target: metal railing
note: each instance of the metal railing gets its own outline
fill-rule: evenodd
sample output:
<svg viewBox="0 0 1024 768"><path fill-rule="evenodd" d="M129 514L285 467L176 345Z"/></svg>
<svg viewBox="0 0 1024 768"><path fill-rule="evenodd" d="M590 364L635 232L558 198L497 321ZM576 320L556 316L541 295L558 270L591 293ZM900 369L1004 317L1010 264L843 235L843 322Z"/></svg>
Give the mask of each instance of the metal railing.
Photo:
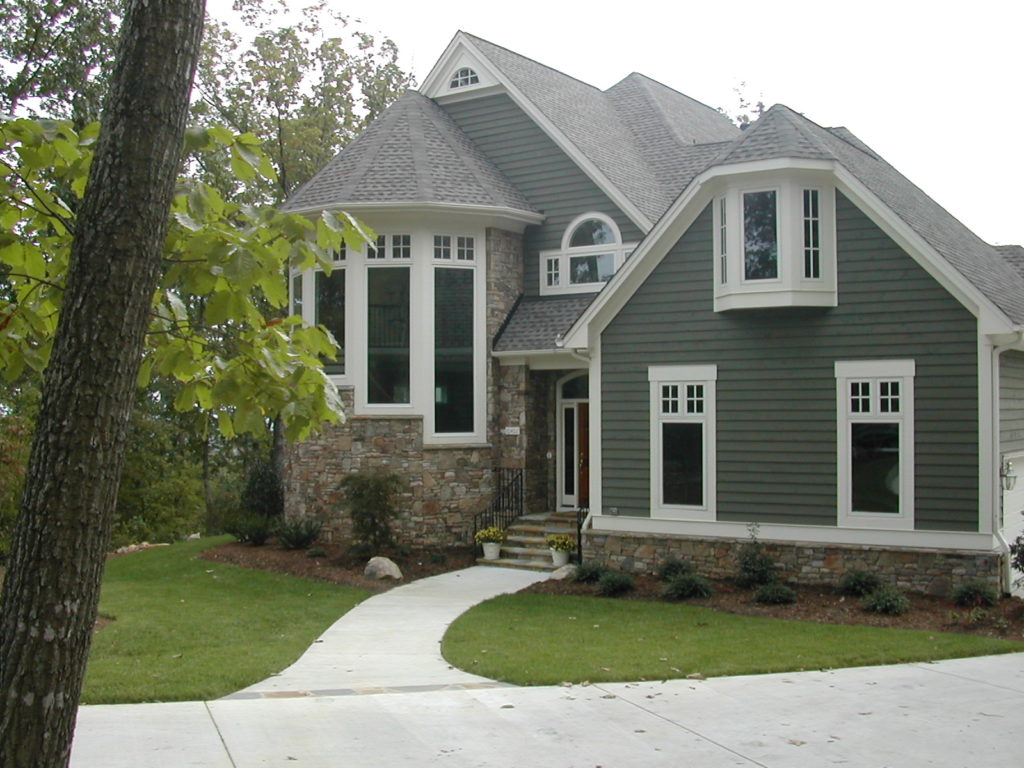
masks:
<svg viewBox="0 0 1024 768"><path fill-rule="evenodd" d="M583 558L582 534L585 523L589 517L589 507L576 507L576 514L577 547L576 558L577 564L582 564Z"/></svg>
<svg viewBox="0 0 1024 768"><path fill-rule="evenodd" d="M524 507L524 471L520 468L497 468L494 470L496 491L488 508L474 516L474 536L477 531L490 526L496 526L502 529L506 528L515 520L523 515Z"/></svg>

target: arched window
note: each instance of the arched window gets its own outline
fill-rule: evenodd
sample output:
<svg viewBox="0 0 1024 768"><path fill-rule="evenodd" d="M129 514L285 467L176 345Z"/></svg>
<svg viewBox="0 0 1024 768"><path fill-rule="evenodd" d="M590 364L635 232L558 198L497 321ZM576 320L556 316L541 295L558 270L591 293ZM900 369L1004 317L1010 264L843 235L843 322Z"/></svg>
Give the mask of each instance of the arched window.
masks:
<svg viewBox="0 0 1024 768"><path fill-rule="evenodd" d="M596 291L609 281L631 252L634 245L625 246L622 242L618 226L609 216L597 212L589 212L574 219L566 228L559 251L542 252L540 262L541 294L572 293Z"/></svg>
<svg viewBox="0 0 1024 768"><path fill-rule="evenodd" d="M457 70L452 77L450 83L450 88L460 88L479 83L479 79L477 73L472 69L468 67L464 67Z"/></svg>

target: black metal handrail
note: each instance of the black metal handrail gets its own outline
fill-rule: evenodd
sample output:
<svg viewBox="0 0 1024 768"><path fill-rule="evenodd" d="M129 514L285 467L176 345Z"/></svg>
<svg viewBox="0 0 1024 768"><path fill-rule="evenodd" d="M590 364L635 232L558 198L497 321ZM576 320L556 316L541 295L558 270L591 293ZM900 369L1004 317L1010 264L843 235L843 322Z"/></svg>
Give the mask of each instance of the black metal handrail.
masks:
<svg viewBox="0 0 1024 768"><path fill-rule="evenodd" d="M473 534L486 527L494 526L505 529L515 520L523 515L524 505L524 471L520 468L496 468L494 472L496 480L496 489L488 508L474 516L474 523Z"/></svg>
<svg viewBox="0 0 1024 768"><path fill-rule="evenodd" d="M589 507L577 507L576 512L577 545L576 560L577 564L582 564L583 560L583 556L582 535L584 522L589 514Z"/></svg>

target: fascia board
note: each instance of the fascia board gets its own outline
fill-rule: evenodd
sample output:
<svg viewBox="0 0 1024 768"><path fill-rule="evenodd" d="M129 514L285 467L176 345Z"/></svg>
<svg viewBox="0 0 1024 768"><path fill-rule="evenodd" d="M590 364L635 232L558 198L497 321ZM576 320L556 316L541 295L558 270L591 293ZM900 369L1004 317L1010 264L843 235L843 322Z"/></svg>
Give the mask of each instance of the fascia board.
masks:
<svg viewBox="0 0 1024 768"><path fill-rule="evenodd" d="M908 224L899 217L884 202L843 166L837 165L835 172L837 188L857 205L863 213L912 258L933 278L977 318L981 332L987 334L1010 333L1017 327L1003 311L999 308Z"/></svg>
<svg viewBox="0 0 1024 768"><path fill-rule="evenodd" d="M492 70L496 79L504 86L509 96L518 107L524 111L591 180L605 194L627 215L640 230L647 233L654 224L596 167L564 133L560 130L513 84L512 84L495 65ZM490 60L466 39L459 40L458 34L456 39L478 58L483 61ZM434 70L430 74L435 75L436 65Z"/></svg>
<svg viewBox="0 0 1024 768"><path fill-rule="evenodd" d="M548 350L530 350L492 351L491 356L497 359L501 365L526 365L535 370L556 370L565 368L578 369L582 364L581 359L567 350Z"/></svg>
<svg viewBox="0 0 1024 768"><path fill-rule="evenodd" d="M392 202L353 203L329 205L320 205L291 209L285 212L306 215L319 213L324 210L349 212L354 214L379 212L384 213L406 212L411 213L451 213L484 217L489 217L531 225L541 224L547 217L543 214L496 206L483 206L429 202L396 201Z"/></svg>

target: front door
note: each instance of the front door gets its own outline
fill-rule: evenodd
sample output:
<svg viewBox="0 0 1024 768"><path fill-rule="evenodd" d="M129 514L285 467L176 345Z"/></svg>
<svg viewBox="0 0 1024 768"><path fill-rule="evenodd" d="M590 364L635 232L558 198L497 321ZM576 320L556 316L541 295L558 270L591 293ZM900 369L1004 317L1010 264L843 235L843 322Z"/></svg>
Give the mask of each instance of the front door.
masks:
<svg viewBox="0 0 1024 768"><path fill-rule="evenodd" d="M589 421L588 376L584 373L571 375L558 383L558 499L561 507L573 508L589 506Z"/></svg>

